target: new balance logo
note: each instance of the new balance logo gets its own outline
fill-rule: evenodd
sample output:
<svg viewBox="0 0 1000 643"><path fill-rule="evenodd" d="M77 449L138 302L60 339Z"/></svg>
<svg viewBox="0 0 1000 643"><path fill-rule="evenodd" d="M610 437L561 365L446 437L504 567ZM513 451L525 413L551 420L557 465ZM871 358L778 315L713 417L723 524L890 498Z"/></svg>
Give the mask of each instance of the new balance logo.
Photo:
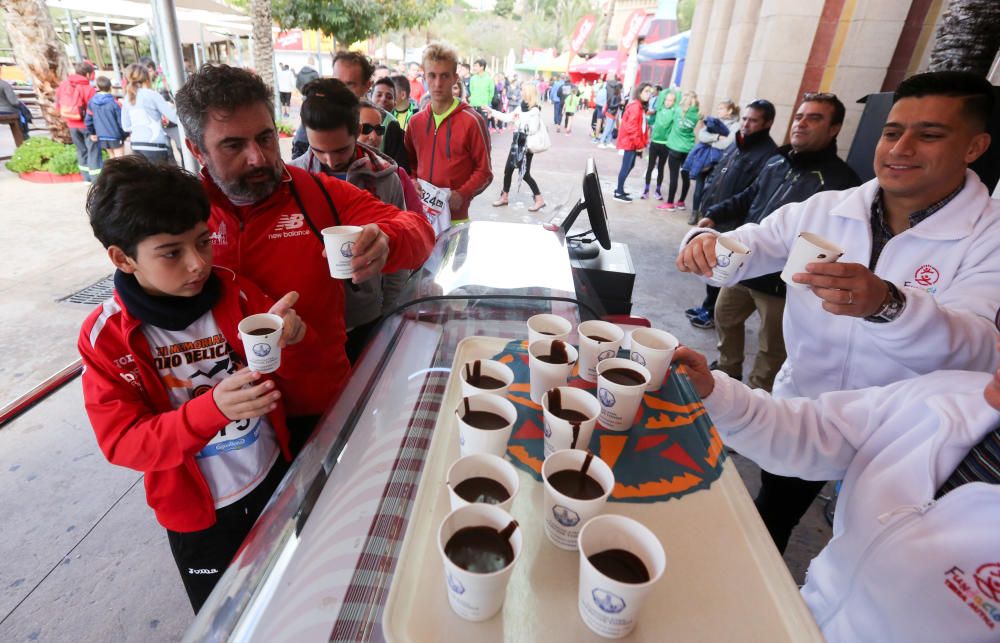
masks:
<svg viewBox="0 0 1000 643"><path fill-rule="evenodd" d="M286 214L280 216L274 228L274 232L279 232L298 229L304 225L304 215L300 213L294 214Z"/></svg>

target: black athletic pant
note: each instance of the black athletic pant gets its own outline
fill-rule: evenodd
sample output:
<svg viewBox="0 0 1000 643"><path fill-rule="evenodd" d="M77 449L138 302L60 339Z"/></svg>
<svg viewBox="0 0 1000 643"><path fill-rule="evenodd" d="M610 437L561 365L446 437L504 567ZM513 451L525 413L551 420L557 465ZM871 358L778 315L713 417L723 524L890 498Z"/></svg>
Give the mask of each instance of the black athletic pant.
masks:
<svg viewBox="0 0 1000 643"><path fill-rule="evenodd" d="M710 285L706 285L706 296L701 307L705 309L714 317L714 313L715 305L722 288Z"/></svg>
<svg viewBox="0 0 1000 643"><path fill-rule="evenodd" d="M231 505L216 510L216 523L207 529L194 532L178 532L167 530L168 541L190 602L195 613L199 611L234 557L289 467L280 454L265 479L249 494Z"/></svg>
<svg viewBox="0 0 1000 643"><path fill-rule="evenodd" d="M655 164L657 172L656 190L659 191L662 185L664 173L664 166L668 157L668 150L665 144L652 142L650 145L650 155L648 161L645 177L645 185L650 186L653 169Z"/></svg>
<svg viewBox="0 0 1000 643"><path fill-rule="evenodd" d="M672 203L675 202L675 198L677 186L678 173L680 173L681 179L681 191L679 201L683 202L685 199L690 186L690 179L687 173L681 170L683 164L687 157L687 153L677 152L668 148L668 162L670 180L667 201Z"/></svg>
<svg viewBox="0 0 1000 643"><path fill-rule="evenodd" d="M761 488L755 500L755 504L779 552L784 553L792 531L825 485L826 481L807 481L796 478L780 476L761 470Z"/></svg>
<svg viewBox="0 0 1000 643"><path fill-rule="evenodd" d="M529 151L525 151L525 170L522 176L522 180L528 185L534 196L540 195L540 190L536 182L530 173L533 153ZM509 194L512 181L512 177L513 173L516 168L516 158L513 150L509 156L504 171L503 188L503 192Z"/></svg>
<svg viewBox="0 0 1000 643"><path fill-rule="evenodd" d="M369 336L375 327L381 319L381 316L373 320L357 326L347 331L347 338L345 344L345 351L351 364L354 365L364 349L367 345Z"/></svg>

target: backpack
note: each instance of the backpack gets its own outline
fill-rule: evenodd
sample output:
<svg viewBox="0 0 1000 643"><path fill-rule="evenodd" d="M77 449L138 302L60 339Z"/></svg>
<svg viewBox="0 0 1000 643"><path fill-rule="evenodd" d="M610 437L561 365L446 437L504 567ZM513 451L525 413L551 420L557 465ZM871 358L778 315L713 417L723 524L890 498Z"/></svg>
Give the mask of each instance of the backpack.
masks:
<svg viewBox="0 0 1000 643"><path fill-rule="evenodd" d="M84 120L86 113L86 106L81 97L78 88L70 86L69 91L73 101L72 104L59 104L59 114L62 119L67 120Z"/></svg>

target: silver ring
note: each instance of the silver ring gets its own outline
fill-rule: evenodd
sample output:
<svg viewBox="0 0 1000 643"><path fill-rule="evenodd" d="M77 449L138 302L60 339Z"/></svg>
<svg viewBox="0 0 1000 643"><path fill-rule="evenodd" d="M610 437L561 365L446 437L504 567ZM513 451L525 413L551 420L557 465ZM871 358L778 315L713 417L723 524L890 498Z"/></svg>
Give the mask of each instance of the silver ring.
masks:
<svg viewBox="0 0 1000 643"><path fill-rule="evenodd" d="M848 291L848 305L853 305L853 292L849 290Z"/></svg>

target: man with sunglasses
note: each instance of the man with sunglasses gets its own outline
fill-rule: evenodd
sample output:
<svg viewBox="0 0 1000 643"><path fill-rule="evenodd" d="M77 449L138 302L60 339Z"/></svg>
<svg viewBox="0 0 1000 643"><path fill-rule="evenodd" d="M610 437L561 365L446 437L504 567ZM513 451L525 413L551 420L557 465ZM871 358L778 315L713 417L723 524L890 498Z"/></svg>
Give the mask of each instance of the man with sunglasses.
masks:
<svg viewBox="0 0 1000 643"><path fill-rule="evenodd" d="M968 166L986 151L991 141L986 129L993 110L993 88L986 79L967 72L934 72L915 75L900 84L874 155L875 179L855 189L818 194L803 203L785 206L760 223L749 223L728 234L750 248L752 254L733 275L732 282L782 270L795 239L803 232L811 232L846 250L836 263L812 263L792 278L800 287L788 289L783 328L789 355L774 382L774 396L818 398L823 393L883 385L944 368L990 372L996 368L994 314L1000 302L1000 203ZM762 489L755 502L779 549L783 549L792 530L822 487L825 476L806 481L762 473ZM707 276L716 262L713 230L695 230L686 237L676 264L681 271Z"/></svg>
<svg viewBox="0 0 1000 643"><path fill-rule="evenodd" d="M291 161L290 165L318 174L336 177L367 191L381 201L403 210L421 212L421 203L412 182L404 171L388 156L379 152L376 145L371 147L359 141L359 135L365 135L371 142L373 133L380 137L385 130L378 108L367 100L360 102L348 86L336 79L320 79L304 87L305 98L301 107L300 114L309 144L309 150L303 155ZM369 279L345 288L344 318L347 335L345 350L350 361L355 362L366 344L368 336L382 316L395 308L398 295L410 272L402 269L393 273L376 275ZM370 122L363 122L361 112L365 112Z"/></svg>
<svg viewBox="0 0 1000 643"><path fill-rule="evenodd" d="M704 356L681 346L673 360L684 367L725 443L769 470L814 480L843 479L831 540L810 564L801 593L828 643L867 641L904 641L995 642L1000 631L1000 368L991 373L959 370L940 371L881 387L824 393L816 398L779 399L749 388L718 371L710 371ZM1000 340L985 349L990 360L997 362ZM982 325L996 337L999 328L984 318Z"/></svg>

